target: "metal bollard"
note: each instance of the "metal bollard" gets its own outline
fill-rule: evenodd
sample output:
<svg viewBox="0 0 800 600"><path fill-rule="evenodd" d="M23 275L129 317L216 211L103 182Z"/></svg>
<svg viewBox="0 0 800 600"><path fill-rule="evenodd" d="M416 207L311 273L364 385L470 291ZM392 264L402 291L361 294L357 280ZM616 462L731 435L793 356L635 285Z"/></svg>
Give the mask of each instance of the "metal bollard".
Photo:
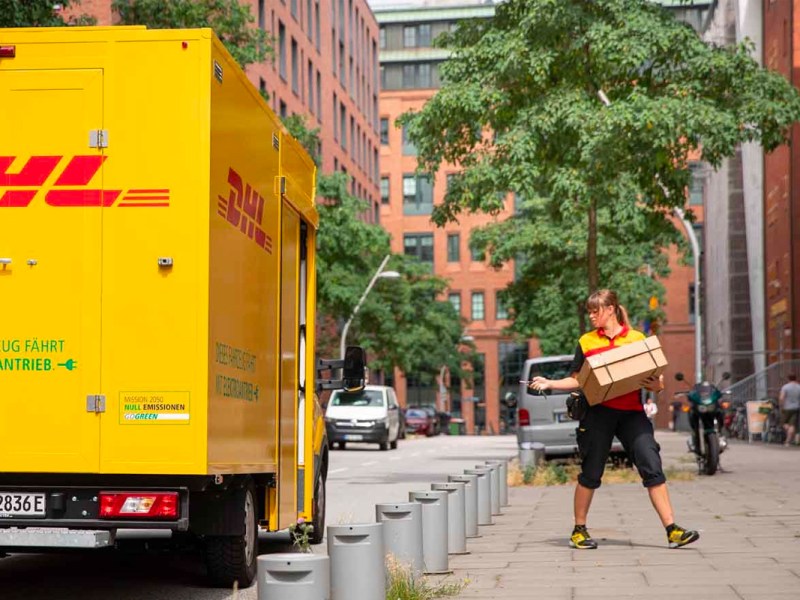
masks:
<svg viewBox="0 0 800 600"><path fill-rule="evenodd" d="M509 506L508 497L508 460L487 460L486 464L494 464L498 466L499 470L499 504L501 508L504 507Z"/></svg>
<svg viewBox="0 0 800 600"><path fill-rule="evenodd" d="M477 475L472 475L465 474L461 475L450 475L447 481L456 482L460 482L465 484L465 530L467 538L476 538L481 537L478 532L478 527L477 508L478 500Z"/></svg>
<svg viewBox="0 0 800 600"><path fill-rule="evenodd" d="M327 527L328 549L331 568L331 600L373 600L386 597L386 579L384 558L383 523L332 526ZM356 578L353 573L359 573Z"/></svg>
<svg viewBox="0 0 800 600"><path fill-rule="evenodd" d="M460 482L451 482L449 483L437 483L431 484L431 489L435 491L446 491L448 495L448 554L469 554L466 545L465 491L465 484Z"/></svg>
<svg viewBox="0 0 800 600"><path fill-rule="evenodd" d="M536 467L545 460L545 445L539 442L523 442L520 446L519 453L520 467L523 469Z"/></svg>
<svg viewBox="0 0 800 600"><path fill-rule="evenodd" d="M424 571L423 552L422 510L420 504L416 502L406 502L408 503L380 504L376 505L376 520L383 524L384 557L392 556L399 563L410 568L412 573L416 577L420 576Z"/></svg>
<svg viewBox="0 0 800 600"><path fill-rule="evenodd" d="M491 490L490 503L492 515L497 516L501 516L500 503L500 493L499 489L500 485L499 468L498 464L490 464L488 463L484 465L476 465L476 468L488 468L491 472Z"/></svg>
<svg viewBox="0 0 800 600"><path fill-rule="evenodd" d="M478 525L484 526L493 525L491 509L491 470L483 468L466 469L465 474L477 475L477 492L478 490L477 519Z"/></svg>
<svg viewBox="0 0 800 600"><path fill-rule="evenodd" d="M423 558L425 574L442 574L451 573L448 562L448 505L447 500L448 492L442 491L414 491L409 493L409 501L421 503L423 534Z"/></svg>
<svg viewBox="0 0 800 600"><path fill-rule="evenodd" d="M303 553L278 553L269 555L262 555L257 558L257 600L330 600L330 562L328 556Z"/></svg>

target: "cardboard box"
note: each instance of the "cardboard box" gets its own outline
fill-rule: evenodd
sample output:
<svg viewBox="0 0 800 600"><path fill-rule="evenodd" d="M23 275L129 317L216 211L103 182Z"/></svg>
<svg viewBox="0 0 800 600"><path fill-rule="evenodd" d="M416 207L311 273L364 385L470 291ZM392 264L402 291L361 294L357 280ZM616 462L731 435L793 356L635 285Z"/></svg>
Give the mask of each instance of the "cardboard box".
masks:
<svg viewBox="0 0 800 600"><path fill-rule="evenodd" d="M590 405L595 405L638 389L642 380L650 376L661 375L668 363L656 335L641 341L628 344L597 354L587 357L578 375L578 381Z"/></svg>

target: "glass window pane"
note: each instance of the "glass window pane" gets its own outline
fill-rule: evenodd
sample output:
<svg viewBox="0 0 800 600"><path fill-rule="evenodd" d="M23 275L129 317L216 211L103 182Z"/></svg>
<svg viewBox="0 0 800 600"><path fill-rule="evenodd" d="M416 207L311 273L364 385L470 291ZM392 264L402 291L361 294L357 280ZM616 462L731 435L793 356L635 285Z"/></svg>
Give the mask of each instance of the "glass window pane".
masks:
<svg viewBox="0 0 800 600"><path fill-rule="evenodd" d="M448 234L447 238L447 242L448 262L459 262L460 258L460 236L457 232L456 234Z"/></svg>
<svg viewBox="0 0 800 600"><path fill-rule="evenodd" d="M380 143L384 145L388 145L389 141L389 119L383 116L380 120Z"/></svg>
<svg viewBox="0 0 800 600"><path fill-rule="evenodd" d="M404 27L404 48L411 48L416 47L417 43L416 39L416 35L417 31L415 26Z"/></svg>
<svg viewBox="0 0 800 600"><path fill-rule="evenodd" d="M460 315L461 311L461 296L460 292L452 292L448 295L448 299L453 306L457 313Z"/></svg>
<svg viewBox="0 0 800 600"><path fill-rule="evenodd" d="M431 47L431 24L419 24L417 33L418 39L418 45L421 47Z"/></svg>
<svg viewBox="0 0 800 600"><path fill-rule="evenodd" d="M389 203L389 196L390 182L389 177L381 177L380 181L381 201L384 205Z"/></svg>
<svg viewBox="0 0 800 600"><path fill-rule="evenodd" d="M417 150L415 146L408 138L406 127L403 127L402 132L403 147L402 148L403 155L410 156L414 156L417 154Z"/></svg>
<svg viewBox="0 0 800 600"><path fill-rule="evenodd" d="M473 321L484 320L485 316L484 307L484 292L473 292L471 297L472 299L471 313Z"/></svg>
<svg viewBox="0 0 800 600"><path fill-rule="evenodd" d="M496 292L496 320L504 320L508 319L508 312L502 299L500 292Z"/></svg>

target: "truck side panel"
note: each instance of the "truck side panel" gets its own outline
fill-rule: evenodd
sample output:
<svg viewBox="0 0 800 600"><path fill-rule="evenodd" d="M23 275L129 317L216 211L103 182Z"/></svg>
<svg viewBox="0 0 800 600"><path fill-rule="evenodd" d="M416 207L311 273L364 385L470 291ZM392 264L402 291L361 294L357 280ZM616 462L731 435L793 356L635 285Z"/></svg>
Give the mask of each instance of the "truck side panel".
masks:
<svg viewBox="0 0 800 600"><path fill-rule="evenodd" d="M212 59L214 76L211 81L211 194L209 210L210 228L209 360L208 399L209 404L208 451L209 471L213 473L276 473L278 466L279 341L280 331L280 204L278 192L279 150L273 139L279 140L280 124L255 95L251 85L228 61L228 55L215 46Z"/></svg>

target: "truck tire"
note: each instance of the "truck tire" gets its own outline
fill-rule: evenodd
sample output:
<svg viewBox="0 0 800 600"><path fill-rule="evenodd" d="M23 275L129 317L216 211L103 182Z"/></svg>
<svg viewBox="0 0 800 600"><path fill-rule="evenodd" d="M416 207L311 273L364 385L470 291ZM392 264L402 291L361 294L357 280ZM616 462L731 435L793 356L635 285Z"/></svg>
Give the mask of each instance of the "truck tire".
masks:
<svg viewBox="0 0 800 600"><path fill-rule="evenodd" d="M315 482L314 493L314 500L312 504L312 520L313 530L309 538L310 544L318 545L322 543L325 531L326 505L326 473L322 470L317 477Z"/></svg>
<svg viewBox="0 0 800 600"><path fill-rule="evenodd" d="M244 531L243 535L225 536L208 536L205 541L205 554L209 578L215 586L230 588L236 582L240 588L249 587L255 579L256 575L258 548L258 525L255 487L251 479L242 490L231 495L227 501L238 504L234 508L244 520Z"/></svg>

